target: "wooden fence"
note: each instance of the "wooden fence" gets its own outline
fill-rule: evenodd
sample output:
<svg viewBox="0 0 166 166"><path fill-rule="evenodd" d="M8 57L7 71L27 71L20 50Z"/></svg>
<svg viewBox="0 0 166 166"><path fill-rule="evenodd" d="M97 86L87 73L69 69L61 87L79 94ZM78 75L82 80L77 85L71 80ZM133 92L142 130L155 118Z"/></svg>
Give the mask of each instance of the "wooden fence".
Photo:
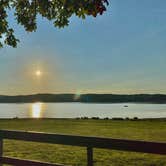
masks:
<svg viewBox="0 0 166 166"><path fill-rule="evenodd" d="M16 131L0 130L0 165L5 164L20 166L63 166L59 164L57 164L45 163L41 162L25 160L21 159L11 158L3 156L3 140L6 139L18 140L25 141L29 141L47 143L59 144L76 146L85 147L87 148L87 166L93 166L93 148L101 148L115 150L130 151L135 152L148 153L155 154L166 155L166 143L149 142L141 141L128 140L118 139L105 138L95 137L75 136L71 135L64 135L54 134L42 133L30 132Z"/></svg>

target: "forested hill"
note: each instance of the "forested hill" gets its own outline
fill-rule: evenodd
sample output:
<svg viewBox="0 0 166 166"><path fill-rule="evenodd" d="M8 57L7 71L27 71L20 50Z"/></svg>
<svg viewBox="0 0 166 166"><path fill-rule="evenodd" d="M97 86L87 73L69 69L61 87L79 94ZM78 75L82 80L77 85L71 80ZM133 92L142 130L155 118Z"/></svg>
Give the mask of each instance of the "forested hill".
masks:
<svg viewBox="0 0 166 166"><path fill-rule="evenodd" d="M0 95L0 103L20 103L39 102L75 102L94 103L122 103L129 102L150 103L166 103L166 95L162 94L140 94L128 95L110 94L84 94L80 95L74 94L35 94L33 95L28 95L10 96Z"/></svg>

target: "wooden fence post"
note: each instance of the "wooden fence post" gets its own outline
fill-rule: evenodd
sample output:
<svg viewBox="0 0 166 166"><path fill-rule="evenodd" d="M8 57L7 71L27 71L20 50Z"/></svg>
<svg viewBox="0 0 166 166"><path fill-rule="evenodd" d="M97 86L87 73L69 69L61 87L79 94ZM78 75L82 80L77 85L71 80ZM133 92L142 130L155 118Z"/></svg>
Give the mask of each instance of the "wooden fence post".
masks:
<svg viewBox="0 0 166 166"><path fill-rule="evenodd" d="M87 147L87 166L93 166L93 148L91 147Z"/></svg>

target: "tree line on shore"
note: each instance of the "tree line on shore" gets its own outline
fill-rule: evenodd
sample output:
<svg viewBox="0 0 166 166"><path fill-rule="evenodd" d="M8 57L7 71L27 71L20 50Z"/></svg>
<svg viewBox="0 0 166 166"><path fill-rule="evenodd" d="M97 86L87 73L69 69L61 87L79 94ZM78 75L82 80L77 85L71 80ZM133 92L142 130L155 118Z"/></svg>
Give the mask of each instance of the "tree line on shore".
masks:
<svg viewBox="0 0 166 166"><path fill-rule="evenodd" d="M128 103L126 102L133 103L166 103L166 95L164 94L133 94L127 95L121 94L123 95L117 94L80 94L82 95L74 94L34 94L32 95L24 95L12 96L0 95L0 103L21 103L40 102L73 102L92 103Z"/></svg>

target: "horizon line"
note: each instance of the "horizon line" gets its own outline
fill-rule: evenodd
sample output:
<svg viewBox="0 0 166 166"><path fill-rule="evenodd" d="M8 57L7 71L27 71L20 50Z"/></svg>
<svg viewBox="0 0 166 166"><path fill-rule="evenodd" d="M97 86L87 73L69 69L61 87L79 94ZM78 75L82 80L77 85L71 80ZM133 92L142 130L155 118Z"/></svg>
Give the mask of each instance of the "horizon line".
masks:
<svg viewBox="0 0 166 166"><path fill-rule="evenodd" d="M165 93L134 93L130 94L124 93L125 94L121 93L123 94L117 93L97 93L93 92L95 93L79 93L81 94L75 93L39 93L25 94L11 95L10 95L6 94L8 95L0 94L0 96L7 96L11 97L18 96L27 96L42 95L166 95Z"/></svg>

